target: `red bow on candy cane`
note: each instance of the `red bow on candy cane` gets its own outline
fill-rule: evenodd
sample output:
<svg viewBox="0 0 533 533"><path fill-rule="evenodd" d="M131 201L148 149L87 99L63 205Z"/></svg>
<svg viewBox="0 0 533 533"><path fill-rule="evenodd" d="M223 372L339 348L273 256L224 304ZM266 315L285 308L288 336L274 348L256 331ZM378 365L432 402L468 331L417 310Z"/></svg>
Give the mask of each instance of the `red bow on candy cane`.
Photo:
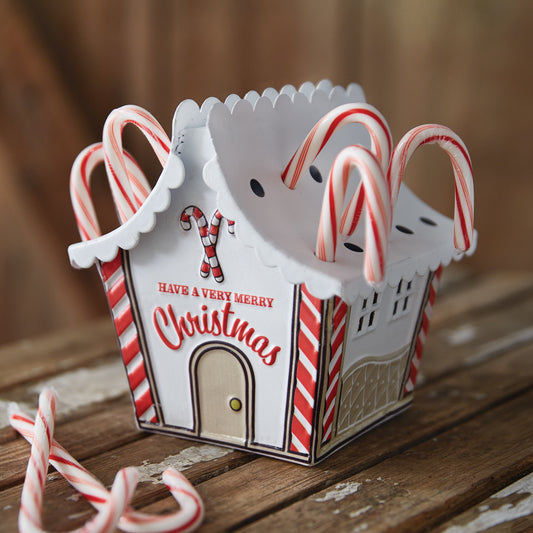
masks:
<svg viewBox="0 0 533 533"><path fill-rule="evenodd" d="M41 516L44 487L49 463L53 465L59 473L97 509L97 514L82 527L74 530L78 533L105 533L114 531L116 527L128 533L155 533L188 532L197 529L203 519L203 504L198 494L186 478L174 469L168 469L163 474L163 481L181 507L179 511L171 515L157 516L137 512L128 505L138 482L138 472L133 466L121 470L117 473L111 491L107 490L103 484L82 466L63 448L53 438L55 419L55 394L48 389L42 392L39 399L39 406L35 421L17 409L16 405L11 405L9 415L11 426L32 444L31 451L21 497L21 505L19 515L19 532L24 533L44 533Z"/></svg>

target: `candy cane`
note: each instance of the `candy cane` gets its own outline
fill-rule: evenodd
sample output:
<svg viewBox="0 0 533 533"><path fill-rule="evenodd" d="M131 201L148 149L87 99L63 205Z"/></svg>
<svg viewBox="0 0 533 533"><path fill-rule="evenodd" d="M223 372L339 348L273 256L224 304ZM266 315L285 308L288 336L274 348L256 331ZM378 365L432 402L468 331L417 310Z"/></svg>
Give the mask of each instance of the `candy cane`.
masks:
<svg viewBox="0 0 533 533"><path fill-rule="evenodd" d="M211 222L209 226L209 237L212 244L215 248L217 244L220 224L222 219L224 218L220 211L216 210L211 219ZM230 235L235 235L235 230L234 228L235 222L231 220L227 220L227 228ZM204 255L203 262L209 265L207 255Z"/></svg>
<svg viewBox="0 0 533 533"><path fill-rule="evenodd" d="M99 522L106 522L111 510L111 504L118 499L121 489L129 500L137 482L136 468L130 467L120 471L116 478L111 493L107 491L104 485L81 465L62 447L53 438L51 431L43 435L31 418L10 405L10 423L32 446L40 446L44 437L50 451L50 462L67 481L86 498L89 503L98 510L98 514L93 521L98 518ZM204 515L203 503L195 490L183 475L173 469L168 469L163 474L163 480L180 506L180 510L172 514L160 516L146 514L138 512L129 507L123 508L118 512L119 507L115 507L116 511L114 517L118 513L118 527L128 533L165 533L194 531L200 524ZM109 529L81 529L87 533L98 531L109 531ZM51 427L53 416L47 418L47 427ZM41 531L33 529L21 530L21 532L30 531ZM49 395L49 391L44 391L41 396ZM124 479L122 488L119 475ZM116 520L111 528L115 527ZM113 493L116 483L117 487Z"/></svg>
<svg viewBox="0 0 533 533"><path fill-rule="evenodd" d="M447 127L435 124L417 126L405 134L394 150L389 170L389 181L391 185L391 198L393 209L396 203L403 175L407 164L414 151L422 145L436 143L447 152L452 164L455 181L454 239L454 245L457 250L466 251L472 246L474 209L473 204L474 196L471 160L466 147L460 138L451 130Z"/></svg>
<svg viewBox="0 0 533 533"><path fill-rule="evenodd" d="M366 206L365 265L364 270L366 279L370 283L379 283L384 278L388 240L390 229L390 221L392 217L389 187L385 176L378 160L369 150L361 146L350 146L343 149L336 158L329 174L323 201L319 225L316 248L316 254L319 259L325 261L334 261L337 242L337 229L340 222L349 176L354 167L358 168L362 177L362 190Z"/></svg>
<svg viewBox="0 0 533 533"><path fill-rule="evenodd" d="M104 149L102 143L96 143L89 146L80 153L74 162L70 176L70 192L74 213L81 238L85 241L99 237L101 233L93 203L90 187L90 177L97 165L104 162ZM124 156L128 177L137 203L141 205L150 193L150 187L143 172L135 160L128 152L124 151Z"/></svg>
<svg viewBox="0 0 533 533"><path fill-rule="evenodd" d="M33 426L33 441L25 479L21 496L21 503L19 515L19 532L24 533L44 533L42 526L42 507L44 487L46 482L50 454L54 447L53 440L55 409L55 397L51 390L46 390L40 395L38 411ZM106 533L114 530L122 513L128 504L137 484L138 475L135 469L129 468L118 472L111 490L104 504L100 506L98 513L82 527L73 531L77 533ZM12 413L10 418L16 418L18 414Z"/></svg>
<svg viewBox="0 0 533 533"><path fill-rule="evenodd" d="M392 147L392 137L387 122L378 110L367 104L346 104L338 107L329 112L317 122L296 151L282 174L282 180L290 189L294 189L301 175L311 164L335 132L344 125L352 123L360 123L366 127L370 135L372 145L371 149L379 161L385 174L388 166Z"/></svg>
<svg viewBox="0 0 533 533"><path fill-rule="evenodd" d="M216 243L218 236L218 226L220 223L220 219L217 219L216 225L213 230L213 234L210 234L210 229L205 216L199 208L191 205L184 209L180 218L181 227L188 232L191 228L190 218L194 218L196 222L204 250L204 256L200 270L201 277L207 278L211 269L214 277L217 282L221 282L225 279L216 254ZM214 217L216 219L216 212Z"/></svg>
<svg viewBox="0 0 533 533"><path fill-rule="evenodd" d="M105 155L105 162L112 193L121 221L126 221L137 211L141 204L135 196L130 183L125 159L123 154L122 133L124 126L129 123L136 125L143 133L148 140L162 165L166 163L170 149L170 140L161 126L153 116L145 110L137 106L129 105L114 110L109 115L104 125L103 140Z"/></svg>

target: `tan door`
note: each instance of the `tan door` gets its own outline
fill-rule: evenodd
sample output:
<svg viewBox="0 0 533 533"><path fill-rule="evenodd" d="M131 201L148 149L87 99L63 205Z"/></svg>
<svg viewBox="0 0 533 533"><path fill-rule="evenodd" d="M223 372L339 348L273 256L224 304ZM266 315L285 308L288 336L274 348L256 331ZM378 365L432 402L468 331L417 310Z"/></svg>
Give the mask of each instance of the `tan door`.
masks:
<svg viewBox="0 0 533 533"><path fill-rule="evenodd" d="M204 352L199 358L196 370L197 375L199 427L201 436L221 441L242 444L246 444L247 434L247 420L249 407L247 403L247 381L245 372L239 360L230 351L220 348L214 348Z"/></svg>

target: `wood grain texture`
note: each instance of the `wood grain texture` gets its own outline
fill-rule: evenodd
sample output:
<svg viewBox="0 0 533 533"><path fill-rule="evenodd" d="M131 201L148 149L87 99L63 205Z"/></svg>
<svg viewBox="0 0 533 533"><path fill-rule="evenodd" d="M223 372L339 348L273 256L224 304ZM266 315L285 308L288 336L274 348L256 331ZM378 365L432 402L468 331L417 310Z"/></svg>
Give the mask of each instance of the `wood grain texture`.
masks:
<svg viewBox="0 0 533 533"><path fill-rule="evenodd" d="M528 240L533 233L533 218L528 215L533 192L526 140L533 117L530 94L533 78L527 51L533 47L533 34L530 30L533 4L527 0L504 3L497 0L403 0L392 3L386 0L333 1L305 0L196 1L188 0L74 1L1 0L0 5L0 145L6 154L9 170L0 174L7 219L32 220L23 236L4 220L0 230L4 259L2 293L12 313L0 336L4 342L106 313L106 307L95 272L73 272L65 260L65 250L77 237L67 192L68 171L77 153L86 145L99 139L106 116L115 107L134 102L153 112L168 132L176 104L189 97L201 102L208 96L226 97L229 93L244 95L247 91L330 78L335 84L362 83L369 102L377 106L389 120L395 140L416 124L437 121L450 126L465 140L473 158L476 181L476 226L480 232L478 252L466 261L475 272L533 267L533 252ZM435 146L416 152L406 175L407 182L432 206L450 215L453 209L453 181L448 157ZM136 155L153 184L161 170L143 137L131 127L125 129L126 146ZM102 227L107 232L118 225L102 169L94 176L94 194ZM9 288L41 272L50 290L33 291L33 315L27 316L17 305L17 293ZM12 182L17 194L10 194L5 182ZM11 264L20 265L20 272L14 272Z"/></svg>
<svg viewBox="0 0 533 533"><path fill-rule="evenodd" d="M117 470L130 464L152 469L152 477L141 483L134 498L135 506L148 512L159 513L174 510L176 504L156 478L166 464L181 465L206 503L206 519L200 531L287 529L295 526L300 531L360 530L379 531L425 531L435 526L441 531L475 521L482 510L500 509L499 519L518 531L526 530L531 521L527 513L516 517L518 503L532 496L526 483L513 492L512 486L533 470L533 435L531 431L533 372L533 336L518 336L531 312L533 299L532 276L494 275L471 279L452 272L443 278L443 291L435 306L445 318L433 324L421 366L427 381L417 387L412 407L400 416L351 443L320 464L311 468L241 452L225 450L171 437L141 433L135 429L130 401L126 396L86 403L63 415L59 404L56 438L105 484L110 484ZM30 367L32 358L42 362L25 381L14 371L5 377L0 400L16 399L30 405L37 401L32 386L48 376L54 367L58 377L85 367L91 373L119 356L96 332L105 333L104 323L96 323L76 332L63 332L33 341L31 351L21 358L22 367ZM3 523L9 531L15 529L19 494L29 450L28 444L7 428L0 431L0 506ZM56 473L50 473L46 492L45 523L66 530L83 523L93 512ZM13 359L21 348L13 345L0 348L0 361ZM473 357L491 344L500 346L484 357ZM502 501L493 496L509 485ZM461 341L451 345L446 341L454 336ZM58 366L62 357L66 357L65 369ZM464 284L467 280L473 290L465 291Z"/></svg>
<svg viewBox="0 0 533 533"><path fill-rule="evenodd" d="M249 531L266 531L279 530L291 523L296 523L302 531L327 531L361 527L375 531L418 531L432 527L450 515L466 508L489 495L495 486L504 486L517 478L523 472L533 468L533 428L528 422L532 414L533 393L530 392L466 423L458 426L444 433L344 480L335 486L316 493L252 525ZM523 441L521 446L516 445L513 429L517 426L523 427ZM498 420L498 435L486 430ZM348 484L355 491L347 496L342 491ZM493 457L498 456L498 464L494 466Z"/></svg>

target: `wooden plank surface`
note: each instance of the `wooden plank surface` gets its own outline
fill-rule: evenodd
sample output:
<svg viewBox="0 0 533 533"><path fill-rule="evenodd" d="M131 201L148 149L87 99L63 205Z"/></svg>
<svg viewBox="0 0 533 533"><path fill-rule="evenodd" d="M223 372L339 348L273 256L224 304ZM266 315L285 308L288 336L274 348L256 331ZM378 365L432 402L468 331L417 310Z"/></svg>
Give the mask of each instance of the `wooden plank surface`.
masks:
<svg viewBox="0 0 533 533"><path fill-rule="evenodd" d="M88 325L79 331L62 332L32 341L30 346L16 343L0 348L0 360L8 370L0 383L0 405L16 399L26 410L35 407L39 387L52 382L59 390L56 439L108 486L119 468L130 465L139 466L143 478L134 497L135 508L158 513L173 510L176 505L160 481L160 473L171 464L183 470L202 496L207 514L200 531L244 530L249 531L426 531L433 528L450 533L478 531L492 527L492 531L525 531L533 526L532 508L533 434L533 338L530 327L533 314L533 275L501 274L472 278L452 271L444 278L422 365L424 380L418 387L410 410L348 445L319 465L309 468L277 460L165 436L142 433L136 429L118 355L106 320ZM0 418L3 426L0 430L0 516L5 531L15 531L20 492L30 447ZM44 515L45 525L56 530L67 530L80 525L94 512L51 468L46 491ZM76 389L78 383L86 383L85 395L76 398L66 384ZM107 374L111 382L93 383L99 372Z"/></svg>

